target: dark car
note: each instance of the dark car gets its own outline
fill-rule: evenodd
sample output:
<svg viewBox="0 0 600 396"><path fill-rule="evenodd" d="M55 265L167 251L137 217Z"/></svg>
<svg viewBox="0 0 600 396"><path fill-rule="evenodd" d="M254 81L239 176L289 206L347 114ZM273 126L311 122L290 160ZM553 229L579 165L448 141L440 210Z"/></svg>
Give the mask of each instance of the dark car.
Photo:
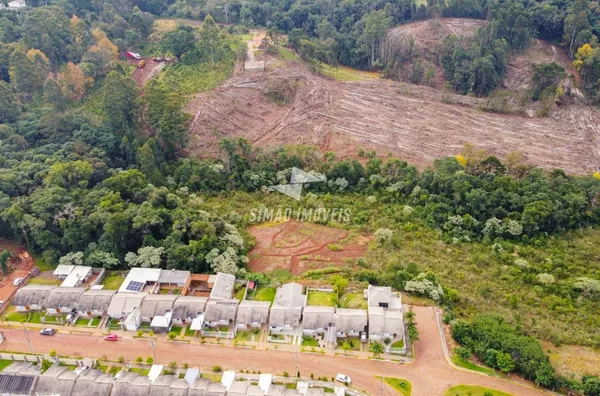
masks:
<svg viewBox="0 0 600 396"><path fill-rule="evenodd" d="M40 331L41 336L42 335L50 335L50 336L55 334L55 330L51 328L45 328Z"/></svg>

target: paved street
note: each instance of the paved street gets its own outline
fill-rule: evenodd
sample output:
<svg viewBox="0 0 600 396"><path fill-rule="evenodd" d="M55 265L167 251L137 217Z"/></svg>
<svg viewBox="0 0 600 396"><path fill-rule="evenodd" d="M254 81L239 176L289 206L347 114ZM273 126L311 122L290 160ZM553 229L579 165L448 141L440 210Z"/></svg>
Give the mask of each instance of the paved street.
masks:
<svg viewBox="0 0 600 396"><path fill-rule="evenodd" d="M372 394L398 395L393 389L377 380L375 376L395 377L408 379L413 384L413 395L418 396L442 395L449 387L460 384L478 385L505 391L518 396L542 395L547 393L511 381L480 375L476 373L454 369L445 359L434 309L426 307L414 307L421 340L415 343L416 359L414 363L404 365L370 359L307 353L234 347L200 344L196 342L190 343L177 343L160 340L155 342L157 362L166 364L175 361L205 368L219 365L225 369L231 369L281 373L286 371L293 375L296 371L296 357L301 375L307 377L311 374L330 377L340 372L348 375L352 378L354 386L365 390ZM149 339L123 339L117 342L106 342L96 335L78 334L57 334L53 336L42 336L30 330L29 337L36 353L46 353L55 349L59 355L98 357L105 355L110 359L116 360L120 355L133 362L139 355L145 358L153 355ZM4 329L7 340L0 345L0 351L23 352L30 352L30 348L25 338L23 330L11 329Z"/></svg>

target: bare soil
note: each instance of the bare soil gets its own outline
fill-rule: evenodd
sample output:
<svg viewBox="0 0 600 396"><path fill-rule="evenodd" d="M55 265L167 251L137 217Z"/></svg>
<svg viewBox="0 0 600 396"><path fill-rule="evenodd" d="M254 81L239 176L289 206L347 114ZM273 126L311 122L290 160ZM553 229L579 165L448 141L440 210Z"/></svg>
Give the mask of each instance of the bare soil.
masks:
<svg viewBox="0 0 600 396"><path fill-rule="evenodd" d="M145 67L141 68L137 68L134 72L132 77L140 87L143 87L146 83L148 81L154 77L166 66L167 62L157 62L150 58L145 59ZM133 64L137 65L139 61L132 61Z"/></svg>
<svg viewBox="0 0 600 396"><path fill-rule="evenodd" d="M13 281L17 278L26 278L29 273L35 266L33 259L25 249L15 244L4 240L0 240L0 248L3 250L9 250L11 254L11 258L7 262L9 274L5 276L0 270L0 301L5 301L9 300L19 287L13 285Z"/></svg>
<svg viewBox="0 0 600 396"><path fill-rule="evenodd" d="M302 62L268 59L265 72L238 72L222 86L211 92L199 94L189 102L186 109L192 116L190 150L202 156L216 156L219 142L226 137L243 137L256 145L270 147L287 144L315 145L325 151L334 151L341 157L355 157L359 149L374 150L381 156L391 154L422 166L430 164L434 159L459 153L466 142L501 158L515 150L519 150L527 162L547 169L562 168L568 173L579 174L595 171L600 157L600 111L594 107L582 104L559 107L551 117L528 118L524 116L487 113L478 109L485 103L485 99L450 94L431 88L383 80L352 82L343 82L311 73ZM294 97L284 105L273 102L264 95L269 86L282 80L291 80L296 89Z"/></svg>
<svg viewBox="0 0 600 396"><path fill-rule="evenodd" d="M268 272L278 269L288 270L295 275L300 274L309 270L330 267L352 266L356 259L363 256L366 251L370 237L348 238L349 233L345 230L304 222L291 220L274 225L262 225L251 227L248 231L257 239L257 244L249 255L250 259L249 266L253 271L262 272ZM335 250L330 249L330 245L335 245Z"/></svg>

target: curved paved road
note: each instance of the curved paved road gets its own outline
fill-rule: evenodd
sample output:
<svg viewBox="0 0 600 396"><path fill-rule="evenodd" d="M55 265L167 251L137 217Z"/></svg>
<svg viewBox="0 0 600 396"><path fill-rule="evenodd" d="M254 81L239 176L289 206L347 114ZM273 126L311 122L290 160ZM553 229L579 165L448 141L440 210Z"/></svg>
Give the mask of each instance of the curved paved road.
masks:
<svg viewBox="0 0 600 396"><path fill-rule="evenodd" d="M303 353L297 354L298 365L302 376L308 376L313 373L317 376L325 375L330 377L341 371L351 377L354 385L374 395L397 396L397 392L387 385L382 385L374 376L394 377L407 379L413 384L413 396L442 396L448 388L460 384L472 384L500 390L511 393L516 396L541 396L549 393L519 383L481 375L471 372L454 369L445 360L435 313L432 308L422 307L414 307L421 340L415 343L416 359L415 363L404 365L382 361L361 359L350 357ZM296 354L284 351L219 346L155 341L157 362L165 364L172 361L203 367L221 366L225 369L231 369L281 373L285 370L291 374L296 372ZM105 342L100 337L91 335L57 334L52 337L42 336L31 331L29 337L36 353L48 352L54 349L61 355L99 357L103 355L115 360L121 355L131 362L138 356L146 357L153 355L149 340L129 339L116 342ZM5 329L6 340L0 346L0 351L29 352L30 348L21 329Z"/></svg>

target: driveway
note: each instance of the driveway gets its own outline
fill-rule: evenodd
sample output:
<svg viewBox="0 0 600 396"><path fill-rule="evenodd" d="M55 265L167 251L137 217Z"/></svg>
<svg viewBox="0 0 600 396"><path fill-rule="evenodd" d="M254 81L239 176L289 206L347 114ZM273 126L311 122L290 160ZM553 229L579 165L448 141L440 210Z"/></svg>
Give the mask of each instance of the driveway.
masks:
<svg viewBox="0 0 600 396"><path fill-rule="evenodd" d="M373 394L397 396L396 391L375 378L377 376L404 378L412 383L414 396L442 396L449 387L460 384L472 384L500 390L519 396L537 396L547 394L543 391L511 381L480 375L476 373L454 369L445 360L434 308L422 307L414 307L421 341L415 342L416 358L415 363L403 365L389 362L351 357L304 353L294 353L285 351L227 347L194 343L178 343L163 341L156 341L156 361L165 364L175 361L205 368L219 365L225 369L232 369L279 373L286 371L292 375L296 372L296 360L302 376L307 377L313 372L316 376L324 376L331 377L340 372L350 376L355 386ZM152 355L152 348L148 339L123 339L116 342L106 342L96 335L64 334L59 333L54 336L42 336L33 331L29 331L29 338L36 353L47 353L53 349L60 355L95 357L105 356L116 361L120 355L128 361L133 361L139 356L145 358ZM0 345L0 351L31 352L22 330L14 329L7 329L3 331L8 338Z"/></svg>

